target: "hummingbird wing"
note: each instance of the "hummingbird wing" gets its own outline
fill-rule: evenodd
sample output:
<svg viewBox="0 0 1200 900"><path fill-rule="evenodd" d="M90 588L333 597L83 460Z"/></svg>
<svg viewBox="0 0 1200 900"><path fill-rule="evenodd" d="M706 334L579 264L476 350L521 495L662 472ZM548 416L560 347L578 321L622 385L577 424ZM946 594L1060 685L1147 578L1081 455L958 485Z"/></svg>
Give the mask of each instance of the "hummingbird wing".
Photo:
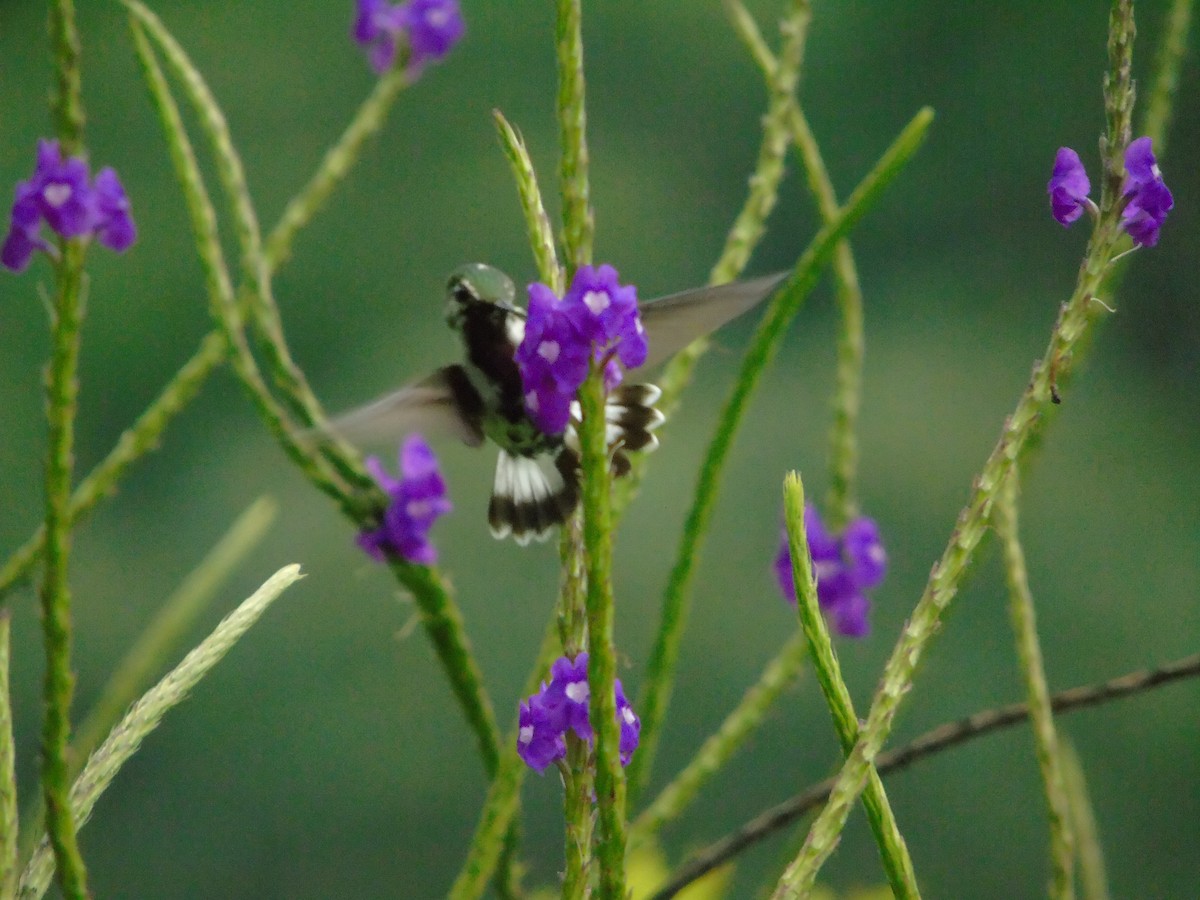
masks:
<svg viewBox="0 0 1200 900"><path fill-rule="evenodd" d="M648 351L647 359L641 368L650 367L664 361L696 339L710 333L758 304L771 294L791 273L784 272L750 280L694 289L666 296L646 303L640 307L640 318L646 332Z"/></svg>
<svg viewBox="0 0 1200 900"><path fill-rule="evenodd" d="M430 375L330 420L331 428L354 443L368 443L398 439L411 432L431 433L454 436L473 448L482 444L484 437L482 426L483 402L462 366L455 364L438 369Z"/></svg>

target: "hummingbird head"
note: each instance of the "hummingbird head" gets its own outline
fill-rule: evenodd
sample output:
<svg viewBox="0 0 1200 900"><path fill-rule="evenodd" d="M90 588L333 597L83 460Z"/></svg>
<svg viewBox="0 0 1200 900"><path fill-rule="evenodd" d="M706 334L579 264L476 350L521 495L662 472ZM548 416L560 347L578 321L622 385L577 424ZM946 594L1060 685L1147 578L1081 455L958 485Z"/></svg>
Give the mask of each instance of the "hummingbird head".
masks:
<svg viewBox="0 0 1200 900"><path fill-rule="evenodd" d="M469 309L480 304L490 304L508 313L518 313L515 304L515 287L511 279L497 268L480 263L472 263L461 266L452 273L447 285L445 315L448 326L456 330L461 330L464 318Z"/></svg>

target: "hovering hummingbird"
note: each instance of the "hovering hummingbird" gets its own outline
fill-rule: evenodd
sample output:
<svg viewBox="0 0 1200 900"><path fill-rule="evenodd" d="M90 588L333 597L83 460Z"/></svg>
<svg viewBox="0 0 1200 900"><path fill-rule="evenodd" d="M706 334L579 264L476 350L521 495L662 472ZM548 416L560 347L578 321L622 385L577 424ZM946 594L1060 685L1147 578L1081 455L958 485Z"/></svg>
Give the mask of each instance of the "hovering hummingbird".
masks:
<svg viewBox="0 0 1200 900"><path fill-rule="evenodd" d="M527 413L521 375L514 356L525 334L526 311L516 304L516 286L506 274L488 265L477 263L461 266L448 279L445 303L445 322L461 337L464 361L444 366L427 376L333 420L331 427L352 440L394 439L415 431L450 434L474 448L490 438L500 449L488 512L490 529L497 539L512 535L519 544L544 539L571 514L579 500L579 446L573 423L578 420L578 404L572 406L572 422L561 435L540 430ZM690 290L639 304L640 319L646 335L647 358L635 373L664 361L686 345L754 307L773 292L786 275L778 274L747 281ZM665 419L654 406L662 392L650 383L619 384L607 397L607 434L614 474L625 475L630 467L626 451L650 450L658 445L653 432Z"/></svg>

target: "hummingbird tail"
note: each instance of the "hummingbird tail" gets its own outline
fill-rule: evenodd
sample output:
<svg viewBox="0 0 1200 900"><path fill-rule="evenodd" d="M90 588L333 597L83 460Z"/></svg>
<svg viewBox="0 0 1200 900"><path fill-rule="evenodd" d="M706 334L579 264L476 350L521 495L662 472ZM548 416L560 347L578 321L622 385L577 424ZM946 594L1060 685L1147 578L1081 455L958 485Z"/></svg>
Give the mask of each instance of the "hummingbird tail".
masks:
<svg viewBox="0 0 1200 900"><path fill-rule="evenodd" d="M544 541L551 535L554 526L562 524L575 508L579 498L578 473L578 457L566 447L556 452L544 453L531 457L515 456L502 449L498 458L493 490L488 511L488 519L493 536L499 539L512 535L518 544L525 545L532 540Z"/></svg>
<svg viewBox="0 0 1200 900"><path fill-rule="evenodd" d="M498 540L511 535L520 545L547 540L555 526L561 525L574 510L579 500L579 446L574 422L566 430L561 448L529 457L516 455L500 450L488 515L491 532ZM606 435L612 462L612 473L618 477L628 474L631 468L628 451L654 450L659 444L654 432L665 419L653 405L661 395L660 389L650 383L618 386L608 397L606 408ZM578 418L577 403L571 412Z"/></svg>

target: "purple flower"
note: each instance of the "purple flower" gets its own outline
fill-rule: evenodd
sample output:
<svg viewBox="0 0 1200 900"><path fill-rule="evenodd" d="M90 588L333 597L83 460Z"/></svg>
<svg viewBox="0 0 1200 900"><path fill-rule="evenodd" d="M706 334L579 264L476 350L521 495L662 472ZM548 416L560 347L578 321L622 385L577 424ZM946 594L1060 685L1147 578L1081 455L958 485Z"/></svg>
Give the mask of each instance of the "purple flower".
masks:
<svg viewBox="0 0 1200 900"><path fill-rule="evenodd" d="M377 560L383 561L389 554L395 554L412 563L430 565L437 561L437 551L428 539L428 533L436 520L453 508L446 496L446 487L433 452L420 435L413 434L406 439L399 453L400 479L394 479L385 471L377 457L370 457L366 462L367 468L391 499L378 528L360 533L357 539L360 547Z"/></svg>
<svg viewBox="0 0 1200 900"><path fill-rule="evenodd" d="M604 365L605 388L610 391L620 383L622 372L616 361L631 369L644 364L647 353L645 334L638 315L636 286L619 284L617 270L608 264L595 268L589 265L578 269L571 285L561 301L546 285L535 283L529 286L529 302L524 337L515 355L525 390L526 410L537 426L547 433L561 433L569 423L571 402L587 376L591 359Z"/></svg>
<svg viewBox="0 0 1200 900"><path fill-rule="evenodd" d="M1057 151L1052 176L1046 187L1051 199L1053 217L1065 227L1069 225L1081 216L1084 210L1091 202L1088 198L1090 183L1078 154L1072 148L1062 147Z"/></svg>
<svg viewBox="0 0 1200 900"><path fill-rule="evenodd" d="M36 250L51 252L51 246L39 235L43 220L54 232L67 239L95 236L104 245L121 253L136 239L136 231L130 212L130 204L118 177L111 168L102 169L90 185L88 164L80 157L63 158L58 141L41 140L38 145L36 166L33 177L16 185L9 232L0 251L0 263L14 271L24 270Z"/></svg>
<svg viewBox="0 0 1200 900"><path fill-rule="evenodd" d="M529 285L529 303L524 337L515 354L515 359L520 369L525 390L525 404L531 418L546 433L561 433L569 423L571 403L578 388L587 376L590 351L588 339L581 333L565 302L559 300L547 286L536 283Z"/></svg>
<svg viewBox="0 0 1200 900"><path fill-rule="evenodd" d="M625 695L620 680L615 679L615 692L618 721L620 725L619 753L622 765L628 765L639 743L641 722L634 712Z"/></svg>
<svg viewBox="0 0 1200 900"><path fill-rule="evenodd" d="M551 680L548 686L544 686L542 694L544 704L557 728L564 733L569 729L574 731L580 739L590 741L594 735L588 719L590 689L587 677L588 653L579 653L574 662L564 656L555 661L551 668Z"/></svg>
<svg viewBox="0 0 1200 900"><path fill-rule="evenodd" d="M464 34L465 26L456 0L415 0L395 5L385 0L357 0L357 12L352 32L353 39L367 49L370 65L377 74L382 74L394 66L401 36L407 40L408 54L405 63L410 77L416 77L427 63L443 58Z"/></svg>
<svg viewBox="0 0 1200 900"><path fill-rule="evenodd" d="M1127 175L1123 194L1127 201L1122 214L1122 225L1137 246L1153 246L1157 243L1160 228L1173 205L1173 198L1163 179L1153 153L1149 136L1133 140L1126 149L1125 164Z"/></svg>
<svg viewBox="0 0 1200 900"><path fill-rule="evenodd" d="M386 0L357 0L357 13L352 33L354 40L367 49L369 63L376 74L382 74L394 65L399 36L403 29L401 7L394 6Z"/></svg>
<svg viewBox="0 0 1200 900"><path fill-rule="evenodd" d="M122 252L134 243L136 236L136 229L130 213L130 203L117 175L110 166L97 173L93 187L94 231L99 243L117 252Z"/></svg>
<svg viewBox="0 0 1200 900"><path fill-rule="evenodd" d="M571 309L581 330L597 347L596 359L600 359L603 352L612 349L626 368L636 368L645 362L647 351L646 339L638 313L636 287L631 285L619 285L617 269L604 263L598 269L586 264L577 271L563 302Z"/></svg>
<svg viewBox="0 0 1200 900"><path fill-rule="evenodd" d="M539 691L520 705L518 751L526 763L541 773L549 763L565 757L565 736L568 730L574 731L579 739L592 742L594 734L589 718L590 687L587 678L588 653L578 654L574 661L563 655L552 664L550 683L543 683ZM627 766L638 743L641 723L629 704L619 678L614 687L617 720L620 727L619 751L622 764Z"/></svg>
<svg viewBox="0 0 1200 900"><path fill-rule="evenodd" d="M401 7L402 26L407 31L410 49L408 64L411 73L416 74L430 61L436 61L446 56L463 35L465 26L457 0L411 0Z"/></svg>
<svg viewBox="0 0 1200 900"><path fill-rule="evenodd" d="M1125 152L1126 179L1123 187L1121 221L1122 227L1132 238L1136 246L1153 246L1157 243L1160 229L1173 205L1173 198L1163 179L1153 153L1149 136L1131 141ZM1077 152L1063 146L1057 153L1052 177L1047 186L1054 218L1066 227L1080 217L1085 207L1095 211L1095 205L1088 197L1090 184Z"/></svg>
<svg viewBox="0 0 1200 900"><path fill-rule="evenodd" d="M542 696L538 693L519 705L518 753L526 764L540 773L550 764L565 757L566 747L562 731L554 727L552 717L542 701Z"/></svg>
<svg viewBox="0 0 1200 900"><path fill-rule="evenodd" d="M805 526L820 608L831 618L836 629L840 634L852 637L863 637L869 633L869 600L864 592L880 584L886 572L886 556L877 524L869 517L858 517L852 521L841 535L834 536L825 527L813 505L805 506ZM783 595L792 604L796 603L791 557L785 531L780 550L774 562L775 573Z"/></svg>

